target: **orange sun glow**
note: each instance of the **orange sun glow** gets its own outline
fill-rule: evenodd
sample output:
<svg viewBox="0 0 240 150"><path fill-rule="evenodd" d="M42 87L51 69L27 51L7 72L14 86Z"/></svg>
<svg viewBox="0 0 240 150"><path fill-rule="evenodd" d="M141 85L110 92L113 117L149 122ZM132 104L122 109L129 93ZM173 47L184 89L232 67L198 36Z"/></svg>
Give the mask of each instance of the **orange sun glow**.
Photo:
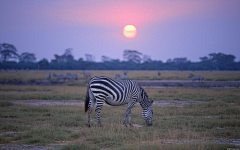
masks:
<svg viewBox="0 0 240 150"><path fill-rule="evenodd" d="M123 35L127 38L134 38L136 36L137 32L136 26L135 28L133 25L126 25L123 29Z"/></svg>

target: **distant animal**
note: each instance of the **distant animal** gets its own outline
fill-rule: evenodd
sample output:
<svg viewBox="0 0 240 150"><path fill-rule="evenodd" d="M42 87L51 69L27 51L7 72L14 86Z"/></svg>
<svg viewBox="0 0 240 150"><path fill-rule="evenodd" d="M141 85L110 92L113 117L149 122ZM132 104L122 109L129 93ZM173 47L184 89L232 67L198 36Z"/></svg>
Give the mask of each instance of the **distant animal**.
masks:
<svg viewBox="0 0 240 150"><path fill-rule="evenodd" d="M126 75L120 76L122 75L116 74L115 79L123 80L127 80L128 78L128 76Z"/></svg>
<svg viewBox="0 0 240 150"><path fill-rule="evenodd" d="M153 100L149 100L148 97L147 93L135 82L130 80L126 80L122 81L102 76L97 76L92 78L89 82L87 87L87 91L85 103L85 112L87 112L88 116L88 124L87 124L90 128L90 115L95 103L97 104L95 111L97 120L100 127L102 126L100 117L100 113L104 102L111 106L118 106L127 104L127 108L123 123L126 127L127 125L127 119L129 116L129 124L131 124L131 110L135 103L139 102L143 110L142 114L142 118L144 119L147 125L152 125L152 121L153 111L152 106Z"/></svg>
<svg viewBox="0 0 240 150"><path fill-rule="evenodd" d="M85 78L89 78L87 77L91 78L91 73L83 71L83 74Z"/></svg>
<svg viewBox="0 0 240 150"><path fill-rule="evenodd" d="M47 73L47 80L49 81L51 78L51 71L48 75Z"/></svg>
<svg viewBox="0 0 240 150"><path fill-rule="evenodd" d="M71 78L75 80L78 80L78 75L77 74L73 74L72 76L71 74Z"/></svg>
<svg viewBox="0 0 240 150"><path fill-rule="evenodd" d="M56 75L54 72L53 75L55 77L57 81L60 80L65 80L65 76L61 74L62 75Z"/></svg>
<svg viewBox="0 0 240 150"><path fill-rule="evenodd" d="M124 71L124 75L127 75L128 73L128 71Z"/></svg>
<svg viewBox="0 0 240 150"><path fill-rule="evenodd" d="M68 72L66 76L64 76L64 79L72 80L72 75L69 73Z"/></svg>
<svg viewBox="0 0 240 150"><path fill-rule="evenodd" d="M192 81L197 80L199 80L199 82L202 82L203 78L201 75L198 75L196 76L190 73L188 77L189 78L193 79L192 80Z"/></svg>
<svg viewBox="0 0 240 150"><path fill-rule="evenodd" d="M159 70L158 72L158 76L161 76L161 72Z"/></svg>

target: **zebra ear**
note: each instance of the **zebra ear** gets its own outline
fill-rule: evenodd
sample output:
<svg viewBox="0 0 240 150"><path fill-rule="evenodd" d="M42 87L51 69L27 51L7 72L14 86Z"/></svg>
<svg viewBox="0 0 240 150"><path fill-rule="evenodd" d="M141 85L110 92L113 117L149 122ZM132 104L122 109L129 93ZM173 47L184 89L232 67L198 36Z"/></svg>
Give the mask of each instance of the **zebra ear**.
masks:
<svg viewBox="0 0 240 150"><path fill-rule="evenodd" d="M153 100L151 98L150 102L153 103Z"/></svg>

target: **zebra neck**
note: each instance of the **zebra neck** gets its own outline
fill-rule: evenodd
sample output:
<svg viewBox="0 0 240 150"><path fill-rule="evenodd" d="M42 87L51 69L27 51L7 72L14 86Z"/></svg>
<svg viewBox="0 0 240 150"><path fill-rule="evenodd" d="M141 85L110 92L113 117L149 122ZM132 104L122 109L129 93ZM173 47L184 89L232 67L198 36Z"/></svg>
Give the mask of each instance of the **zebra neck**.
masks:
<svg viewBox="0 0 240 150"><path fill-rule="evenodd" d="M148 108L149 107L149 103L147 102L141 101L140 104L143 109Z"/></svg>

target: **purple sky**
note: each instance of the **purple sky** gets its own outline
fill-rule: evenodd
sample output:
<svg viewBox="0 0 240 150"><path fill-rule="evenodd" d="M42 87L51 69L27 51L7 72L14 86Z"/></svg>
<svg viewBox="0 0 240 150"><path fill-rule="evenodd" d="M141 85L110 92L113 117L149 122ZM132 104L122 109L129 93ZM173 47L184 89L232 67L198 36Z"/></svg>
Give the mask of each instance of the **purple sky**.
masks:
<svg viewBox="0 0 240 150"><path fill-rule="evenodd" d="M186 57L192 61L199 61L199 57L207 56L210 53L219 52L227 54L232 54L236 56L236 61L240 61L240 0L147 0L116 0L112 1L104 0L22 0L0 0L0 43L7 43L15 45L19 53L28 52L36 54L37 60L47 58L49 61L54 58L54 54L62 55L67 48L73 48L74 59L85 58L85 54L91 54L95 56L96 61L100 61L102 56L104 55L114 59L123 59L123 51L126 49L136 50L150 56L154 60L161 60L165 62L168 58ZM137 36L132 39L125 38L122 34L122 29L129 24L134 25L137 29Z"/></svg>

